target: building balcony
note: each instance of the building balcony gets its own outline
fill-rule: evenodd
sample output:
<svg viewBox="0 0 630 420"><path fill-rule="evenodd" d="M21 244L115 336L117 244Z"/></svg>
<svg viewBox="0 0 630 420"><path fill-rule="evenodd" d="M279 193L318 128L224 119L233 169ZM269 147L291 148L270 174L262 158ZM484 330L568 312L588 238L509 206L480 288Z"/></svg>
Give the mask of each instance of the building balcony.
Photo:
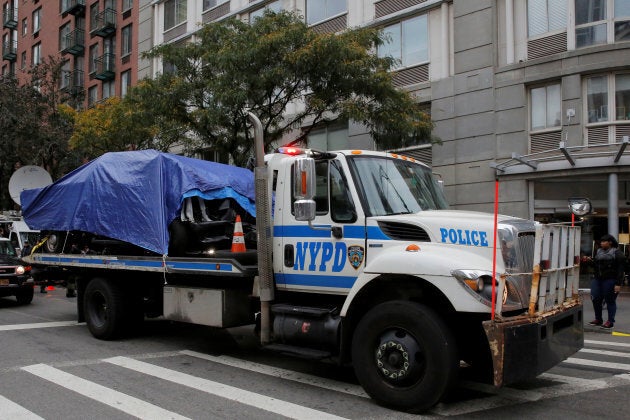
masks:
<svg viewBox="0 0 630 420"><path fill-rule="evenodd" d="M18 12L17 8L10 7L3 9L3 28L8 28L13 29L17 28L18 22Z"/></svg>
<svg viewBox="0 0 630 420"><path fill-rule="evenodd" d="M74 55L81 55L85 48L85 30L77 28L61 38L61 54L68 53Z"/></svg>
<svg viewBox="0 0 630 420"><path fill-rule="evenodd" d="M92 22L92 24L95 26L91 28L90 34L102 37L107 37L115 33L116 29L116 11L108 8L97 14Z"/></svg>
<svg viewBox="0 0 630 420"><path fill-rule="evenodd" d="M115 77L115 54L105 54L95 60L95 70L93 73L94 78L104 81L110 80Z"/></svg>
<svg viewBox="0 0 630 420"><path fill-rule="evenodd" d="M76 16L83 16L85 12L85 0L62 0L61 5L61 11L62 15L70 14Z"/></svg>
<svg viewBox="0 0 630 420"><path fill-rule="evenodd" d="M2 55L3 59L10 61L15 61L17 57L17 41L4 41L2 47Z"/></svg>
<svg viewBox="0 0 630 420"><path fill-rule="evenodd" d="M84 72L81 70L76 70L70 71L64 73L61 80L61 85L60 87L62 91L72 96L78 96L84 92Z"/></svg>

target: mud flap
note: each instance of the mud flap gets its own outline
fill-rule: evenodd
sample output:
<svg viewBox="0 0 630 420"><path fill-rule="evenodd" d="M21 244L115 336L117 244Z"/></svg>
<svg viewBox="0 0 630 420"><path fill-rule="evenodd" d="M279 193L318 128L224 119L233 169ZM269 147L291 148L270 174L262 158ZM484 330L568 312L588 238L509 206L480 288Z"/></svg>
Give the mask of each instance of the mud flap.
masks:
<svg viewBox="0 0 630 420"><path fill-rule="evenodd" d="M583 346L584 339L583 322L583 309L581 303L575 303L559 309L547 316L512 318L506 321L500 320L491 320L482 322L487 336L493 361L494 376L494 386L502 386L525 380L531 379L551 368L580 350Z"/></svg>

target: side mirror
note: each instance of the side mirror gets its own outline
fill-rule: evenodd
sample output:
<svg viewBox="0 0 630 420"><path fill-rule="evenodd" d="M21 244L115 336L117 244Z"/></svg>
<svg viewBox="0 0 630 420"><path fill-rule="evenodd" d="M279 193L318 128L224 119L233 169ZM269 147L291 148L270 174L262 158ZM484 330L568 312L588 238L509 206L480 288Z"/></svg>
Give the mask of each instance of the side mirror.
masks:
<svg viewBox="0 0 630 420"><path fill-rule="evenodd" d="M304 157L297 158L293 166L294 192L295 201L294 208L295 217L297 221L310 221L314 220L316 211L316 204L313 199L315 194L315 163L314 158Z"/></svg>
<svg viewBox="0 0 630 420"><path fill-rule="evenodd" d="M569 208L572 213L577 216L583 216L592 213L592 204L588 198L569 198L568 203L569 201Z"/></svg>

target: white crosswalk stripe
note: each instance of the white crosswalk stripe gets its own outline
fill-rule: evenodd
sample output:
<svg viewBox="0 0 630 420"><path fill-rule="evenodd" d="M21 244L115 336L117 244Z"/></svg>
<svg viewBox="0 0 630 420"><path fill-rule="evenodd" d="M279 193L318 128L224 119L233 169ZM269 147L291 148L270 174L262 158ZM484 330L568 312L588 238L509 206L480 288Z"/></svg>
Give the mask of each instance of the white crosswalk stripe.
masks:
<svg viewBox="0 0 630 420"><path fill-rule="evenodd" d="M609 369L620 370L630 372L630 364L619 363L594 360L587 359L575 358L572 357L567 359L564 363L592 367L605 368Z"/></svg>
<svg viewBox="0 0 630 420"><path fill-rule="evenodd" d="M39 377L105 404L141 419L179 419L183 420L188 418L177 414L141 400L81 378L44 364L37 364L24 367L22 369Z"/></svg>
<svg viewBox="0 0 630 420"><path fill-rule="evenodd" d="M251 362L226 356L214 356L188 350L183 350L181 354L203 359L229 366L288 380L347 394L353 395L365 398L369 398L361 386L341 382L289 370Z"/></svg>
<svg viewBox="0 0 630 420"><path fill-rule="evenodd" d="M43 418L15 403L0 395L0 420L43 420Z"/></svg>
<svg viewBox="0 0 630 420"><path fill-rule="evenodd" d="M230 400L295 419L342 419L342 417L335 416L321 411L315 410L295 404L223 384L140 361L125 357L113 357L103 361L130 369L165 380L192 388Z"/></svg>
<svg viewBox="0 0 630 420"><path fill-rule="evenodd" d="M36 323L22 324L4 325L0 326L0 331L9 331L29 329L49 328L73 326L84 325L75 321L57 321L55 322L48 322Z"/></svg>

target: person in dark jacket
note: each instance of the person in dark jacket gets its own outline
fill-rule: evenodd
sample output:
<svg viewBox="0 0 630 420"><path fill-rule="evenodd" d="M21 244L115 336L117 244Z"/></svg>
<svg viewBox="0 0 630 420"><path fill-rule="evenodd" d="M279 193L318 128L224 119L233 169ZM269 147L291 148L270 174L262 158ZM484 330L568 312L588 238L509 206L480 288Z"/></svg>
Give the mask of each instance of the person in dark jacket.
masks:
<svg viewBox="0 0 630 420"><path fill-rule="evenodd" d="M594 266L594 276L591 286L591 297L593 304L595 315L595 319L588 324L592 325L599 326L604 329L612 329L614 325L616 312L616 298L623 283L625 263L625 255L617 248L618 244L616 240L613 236L607 234L602 237L600 241L600 246L593 260ZM602 318L603 304L605 300L608 314L608 320L604 323Z"/></svg>

